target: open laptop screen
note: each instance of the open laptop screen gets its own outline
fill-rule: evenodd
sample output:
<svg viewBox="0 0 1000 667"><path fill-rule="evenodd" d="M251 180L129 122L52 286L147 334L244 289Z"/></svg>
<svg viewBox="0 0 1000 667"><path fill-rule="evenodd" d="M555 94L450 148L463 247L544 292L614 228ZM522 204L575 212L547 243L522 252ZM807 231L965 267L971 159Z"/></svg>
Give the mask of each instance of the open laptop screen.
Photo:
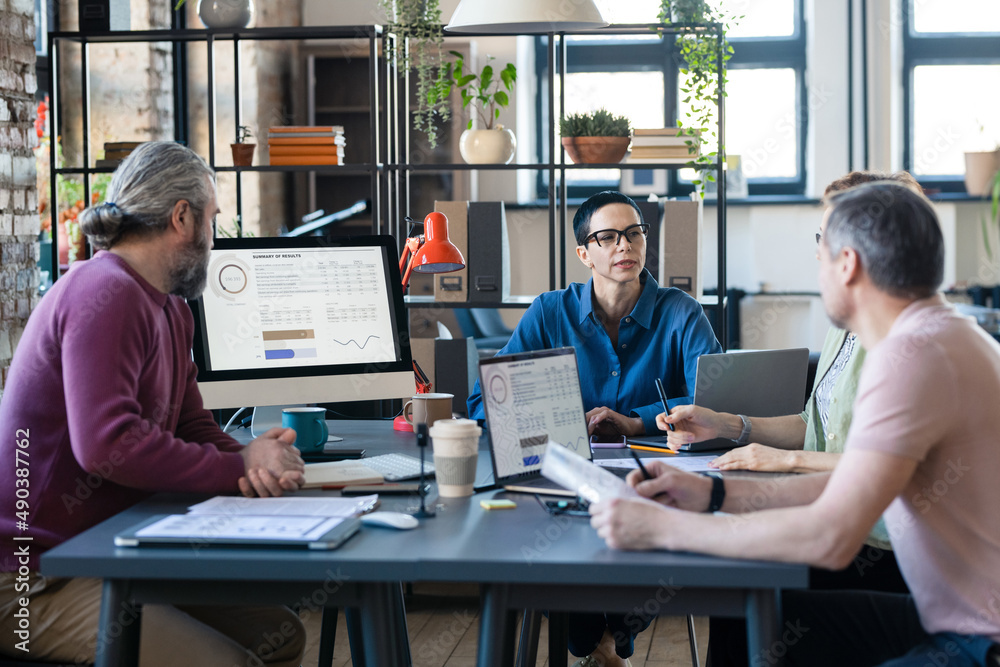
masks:
<svg viewBox="0 0 1000 667"><path fill-rule="evenodd" d="M480 361L480 379L497 483L529 473L537 473L541 467L541 458L548 441L556 442L589 459L590 449L576 356L571 347L494 357Z"/></svg>

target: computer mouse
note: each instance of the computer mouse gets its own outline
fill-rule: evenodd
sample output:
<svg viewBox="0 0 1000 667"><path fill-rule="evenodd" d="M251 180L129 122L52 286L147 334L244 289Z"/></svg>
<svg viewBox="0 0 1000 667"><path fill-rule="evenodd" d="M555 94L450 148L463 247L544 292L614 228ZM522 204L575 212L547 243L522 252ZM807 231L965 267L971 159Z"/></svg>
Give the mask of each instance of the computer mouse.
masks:
<svg viewBox="0 0 1000 667"><path fill-rule="evenodd" d="M399 512L383 511L376 511L361 516L360 519L363 524L404 530L416 528L419 524L419 521L411 515Z"/></svg>

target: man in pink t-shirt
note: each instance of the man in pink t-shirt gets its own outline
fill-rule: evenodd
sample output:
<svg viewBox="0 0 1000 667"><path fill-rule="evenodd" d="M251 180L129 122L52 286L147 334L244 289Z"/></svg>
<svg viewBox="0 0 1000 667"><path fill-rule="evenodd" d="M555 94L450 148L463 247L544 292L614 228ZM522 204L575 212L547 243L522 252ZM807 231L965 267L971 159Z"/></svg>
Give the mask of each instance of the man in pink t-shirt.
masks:
<svg viewBox="0 0 1000 667"><path fill-rule="evenodd" d="M771 664L787 652L787 664L806 667L880 665L896 667L1000 666L1000 408L1000 346L971 320L959 316L937 293L943 274L945 246L931 202L902 186L886 182L857 187L835 197L824 221L818 252L820 284L826 310L835 325L855 331L867 353L844 455L834 472L766 480L713 478L683 473L661 463L648 466L653 480L632 472L629 481L644 498L612 500L592 506L592 524L612 548L697 551L731 557L800 562L833 569L849 564L882 512L911 596L863 592L797 592L783 595L784 618L800 629L794 640L750 658L751 664ZM706 512L742 513L740 521ZM659 415L662 429L679 418Z"/></svg>

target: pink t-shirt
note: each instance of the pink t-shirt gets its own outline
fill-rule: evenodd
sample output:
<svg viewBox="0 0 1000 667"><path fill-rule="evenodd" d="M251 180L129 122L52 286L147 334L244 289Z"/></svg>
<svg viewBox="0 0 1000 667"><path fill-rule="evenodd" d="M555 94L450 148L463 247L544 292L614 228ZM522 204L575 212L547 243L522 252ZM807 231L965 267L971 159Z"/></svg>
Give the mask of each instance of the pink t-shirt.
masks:
<svg viewBox="0 0 1000 667"><path fill-rule="evenodd" d="M925 630L931 633L947 631L983 635L1000 642L1000 346L970 319L960 316L938 296L913 303L900 314L886 338L870 350L861 376L847 447L876 451L919 461L914 477L883 514L900 568L912 592Z"/></svg>

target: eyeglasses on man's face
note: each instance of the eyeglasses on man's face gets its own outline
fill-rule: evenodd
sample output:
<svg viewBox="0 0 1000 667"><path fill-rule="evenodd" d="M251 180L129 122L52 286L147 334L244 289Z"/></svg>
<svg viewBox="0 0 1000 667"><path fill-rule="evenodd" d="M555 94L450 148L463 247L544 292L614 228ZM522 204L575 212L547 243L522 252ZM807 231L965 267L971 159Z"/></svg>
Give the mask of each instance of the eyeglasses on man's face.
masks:
<svg viewBox="0 0 1000 667"><path fill-rule="evenodd" d="M583 245L587 245L591 241L595 241L599 247L617 247L624 237L628 242L633 244L645 239L648 233L649 225L645 223L640 223L628 227L622 230L610 229L596 231L589 235L584 241Z"/></svg>
<svg viewBox="0 0 1000 667"><path fill-rule="evenodd" d="M822 237L822 233L817 232L815 235L817 245L819 245L821 242Z"/></svg>

